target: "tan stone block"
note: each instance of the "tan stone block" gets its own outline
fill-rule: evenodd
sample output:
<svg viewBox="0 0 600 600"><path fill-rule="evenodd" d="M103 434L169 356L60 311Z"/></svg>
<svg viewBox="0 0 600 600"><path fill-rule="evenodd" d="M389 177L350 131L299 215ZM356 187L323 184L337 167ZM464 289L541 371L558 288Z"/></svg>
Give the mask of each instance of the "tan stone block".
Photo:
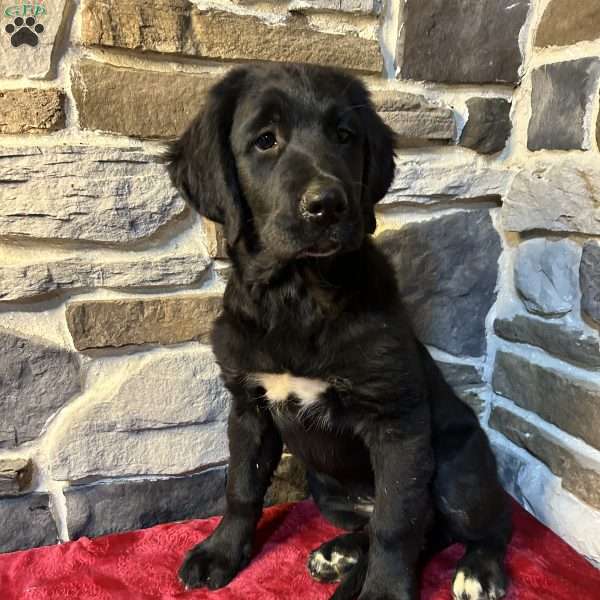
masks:
<svg viewBox="0 0 600 600"><path fill-rule="evenodd" d="M281 61L302 62L341 67L359 71L381 73L383 62L378 41L347 34L343 35L320 32L309 27L306 18L296 14L288 17L284 24L270 24L256 17L215 10L202 11L186 0L156 1L150 6L129 0L86 0L82 13L82 38L84 44L166 53L172 53L211 59Z"/></svg>
<svg viewBox="0 0 600 600"><path fill-rule="evenodd" d="M23 89L0 91L0 133L7 134L39 133L53 131L64 127L64 93L56 89L42 89L27 88Z"/></svg>
<svg viewBox="0 0 600 600"><path fill-rule="evenodd" d="M24 492L30 487L33 475L33 464L31 459L2 459L0 462L0 494L7 494L12 495Z"/></svg>
<svg viewBox="0 0 600 600"><path fill-rule="evenodd" d="M209 341L209 336L214 320L221 310L222 300L221 295L199 295L138 300L129 299L101 301L78 301L68 304L66 313L67 323L75 345L78 350L106 347L118 347L135 344L157 343L162 344L173 344L193 340Z"/></svg>
<svg viewBox="0 0 600 600"><path fill-rule="evenodd" d="M537 33L535 41L535 46L560 46L573 44L585 40L595 40L600 38L600 0L552 0L543 14Z"/></svg>
<svg viewBox="0 0 600 600"><path fill-rule="evenodd" d="M79 120L81 128L100 130L125 135L146 138L173 138L181 133L201 108L203 96L217 78L212 75L171 73L115 67L104 63L83 59L74 66L72 72L72 88L79 115Z"/></svg>
<svg viewBox="0 0 600 600"><path fill-rule="evenodd" d="M209 220L210 219L203 218L203 222L204 230L207 241L209 256L219 259L228 259L227 248L227 243L222 225Z"/></svg>
<svg viewBox="0 0 600 600"><path fill-rule="evenodd" d="M493 410L490 417L490 426L503 434L516 444L525 449L547 465L554 474L562 478L563 487L596 508L600 509L600 472L589 465L585 465L585 459L566 447L556 437L508 410L496 405Z"/></svg>

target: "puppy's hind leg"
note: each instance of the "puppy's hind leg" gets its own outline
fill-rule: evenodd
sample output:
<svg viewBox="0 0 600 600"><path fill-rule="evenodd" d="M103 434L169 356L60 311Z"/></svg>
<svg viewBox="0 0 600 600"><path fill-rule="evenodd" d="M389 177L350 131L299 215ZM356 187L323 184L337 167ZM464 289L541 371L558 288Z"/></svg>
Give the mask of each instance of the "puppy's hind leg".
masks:
<svg viewBox="0 0 600 600"><path fill-rule="evenodd" d="M497 480L495 462L484 434L481 430L475 429L462 447L438 462L438 472L434 485L436 506L452 539L466 544L466 552L458 564L452 587L453 599L458 600L498 600L506 594L508 583L504 562L506 551L511 535L511 518L509 505L505 494Z"/></svg>

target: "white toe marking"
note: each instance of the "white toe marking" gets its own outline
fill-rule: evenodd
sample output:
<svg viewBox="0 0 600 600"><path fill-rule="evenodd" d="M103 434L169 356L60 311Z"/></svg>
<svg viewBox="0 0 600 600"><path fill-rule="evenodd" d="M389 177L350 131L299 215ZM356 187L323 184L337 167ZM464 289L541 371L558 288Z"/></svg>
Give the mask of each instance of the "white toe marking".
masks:
<svg viewBox="0 0 600 600"><path fill-rule="evenodd" d="M456 600L478 600L483 597L483 588L480 582L474 578L465 576L464 572L459 571L454 580L452 589L453 595Z"/></svg>
<svg viewBox="0 0 600 600"><path fill-rule="evenodd" d="M331 564L336 568L340 563L351 564L355 564L357 561L356 557L351 556L347 556L343 554L333 551L331 554Z"/></svg>
<svg viewBox="0 0 600 600"><path fill-rule="evenodd" d="M315 552L311 558L311 566L319 573L323 565L327 565L330 563L325 558L321 552Z"/></svg>

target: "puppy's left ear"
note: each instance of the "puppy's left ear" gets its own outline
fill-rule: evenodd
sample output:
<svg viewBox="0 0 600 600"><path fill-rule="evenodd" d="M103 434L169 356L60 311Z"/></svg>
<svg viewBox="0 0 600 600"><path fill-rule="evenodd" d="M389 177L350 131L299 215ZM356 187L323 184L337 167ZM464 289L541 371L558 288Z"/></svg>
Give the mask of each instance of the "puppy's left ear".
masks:
<svg viewBox="0 0 600 600"><path fill-rule="evenodd" d="M230 141L233 116L247 73L244 68L237 68L230 71L221 81L211 88L199 113L180 138L172 143L163 158L173 183L191 206L208 219L224 225L228 245L233 246L241 234L244 206L237 173L237 169Z"/></svg>
<svg viewBox="0 0 600 600"><path fill-rule="evenodd" d="M382 119L377 113L369 98L360 109L366 134L365 153L363 172L363 192L362 201L366 233L373 233L376 227L376 223L374 207L386 194L394 178L395 168L395 152L398 142L396 134Z"/></svg>

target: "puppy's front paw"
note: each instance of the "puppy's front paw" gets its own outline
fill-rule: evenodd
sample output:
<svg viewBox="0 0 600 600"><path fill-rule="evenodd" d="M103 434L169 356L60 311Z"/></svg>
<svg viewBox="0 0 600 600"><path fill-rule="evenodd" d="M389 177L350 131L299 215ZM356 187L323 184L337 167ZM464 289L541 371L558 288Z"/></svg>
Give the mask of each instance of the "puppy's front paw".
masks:
<svg viewBox="0 0 600 600"><path fill-rule="evenodd" d="M504 597L506 592L506 583L505 579L501 573L494 577L489 574L483 575L478 575L469 568L464 567L459 569L455 576L452 587L453 600L498 600Z"/></svg>
<svg viewBox="0 0 600 600"><path fill-rule="evenodd" d="M179 578L187 589L201 587L207 587L211 589L217 589L227 585L245 565L245 561L227 548L222 548L209 542L198 545L188 553L179 571Z"/></svg>

